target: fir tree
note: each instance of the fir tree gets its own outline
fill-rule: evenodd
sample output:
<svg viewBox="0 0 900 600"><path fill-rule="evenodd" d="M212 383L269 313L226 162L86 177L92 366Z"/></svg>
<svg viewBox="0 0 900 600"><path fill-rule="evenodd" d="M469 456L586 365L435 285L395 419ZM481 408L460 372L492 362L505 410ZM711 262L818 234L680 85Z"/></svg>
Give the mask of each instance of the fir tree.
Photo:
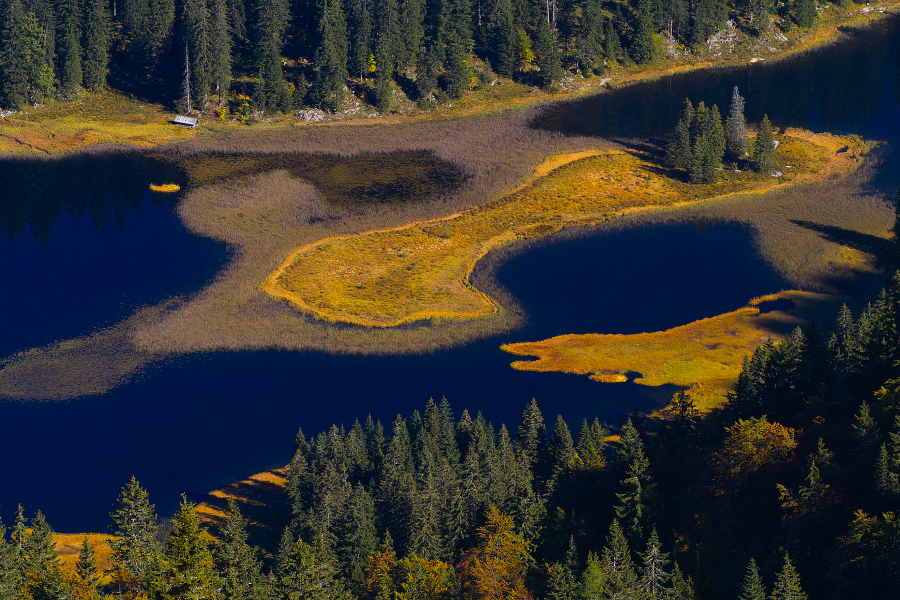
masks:
<svg viewBox="0 0 900 600"><path fill-rule="evenodd" d="M94 92L101 90L105 86L108 69L111 38L110 25L106 0L88 0L86 4L82 41L82 56L83 86L87 89Z"/></svg>
<svg viewBox="0 0 900 600"><path fill-rule="evenodd" d="M326 110L336 112L343 106L345 81L348 75L346 70L347 60L347 32L345 19L340 0L325 0L319 25L320 42L314 61L317 69L312 91L316 104Z"/></svg>
<svg viewBox="0 0 900 600"><path fill-rule="evenodd" d="M534 47L535 61L539 69L539 74L538 78L541 86L546 89L551 89L555 87L562 76L562 65L555 33L544 20L539 20Z"/></svg>
<svg viewBox="0 0 900 600"><path fill-rule="evenodd" d="M681 116L676 126L674 134L672 139L667 147L666 161L670 168L688 171L691 165L692 150L691 131L692 125L694 121L694 109L689 99L685 98Z"/></svg>
<svg viewBox="0 0 900 600"><path fill-rule="evenodd" d="M532 399L523 412L521 423L518 428L516 440L519 453L526 461L530 468L534 469L537 465L545 460L547 449L547 433L542 416L535 399Z"/></svg>
<svg viewBox="0 0 900 600"><path fill-rule="evenodd" d="M218 103L221 105L224 101L230 85L232 56L231 37L229 30L228 7L227 0L211 0L209 12L210 31L209 44L209 76L213 90L217 96Z"/></svg>
<svg viewBox="0 0 900 600"><path fill-rule="evenodd" d="M656 19L651 0L639 0L636 12L636 24L634 37L631 47L631 56L638 64L648 64L654 60L655 56L655 50L654 39Z"/></svg>
<svg viewBox="0 0 900 600"><path fill-rule="evenodd" d="M373 54L372 39L372 0L350 0L347 4L348 42L348 74L363 80L369 72L370 65L369 58Z"/></svg>
<svg viewBox="0 0 900 600"><path fill-rule="evenodd" d="M38 511L31 523L31 530L26 536L24 546L25 553L24 572L25 586L28 594L34 600L61 600L67 597L71 592L61 567L61 563L52 531L42 513Z"/></svg>
<svg viewBox="0 0 900 600"><path fill-rule="evenodd" d="M19 598L21 594L22 584L22 573L17 558L17 553L15 547L8 542L6 538L6 528L0 520L0 599L5 600L15 600Z"/></svg>
<svg viewBox="0 0 900 600"><path fill-rule="evenodd" d="M85 536L75 565L75 571L82 589L78 597L85 598L98 598L98 588L100 581L100 574L98 568L94 550L90 545L87 536Z"/></svg>
<svg viewBox="0 0 900 600"><path fill-rule="evenodd" d="M769 172L775 168L775 147L772 127L767 115L764 115L754 144L753 163L754 169L758 172Z"/></svg>
<svg viewBox="0 0 900 600"><path fill-rule="evenodd" d="M215 566L221 578L221 593L224 600L265 600L270 596L266 580L262 573L262 568L257 549L249 545L245 519L241 515L238 505L233 499L229 498L224 519L219 532L219 541L215 549Z"/></svg>
<svg viewBox="0 0 900 600"><path fill-rule="evenodd" d="M796 14L797 24L802 28L809 28L813 26L818 16L816 8L815 0L797 0L797 16Z"/></svg>
<svg viewBox="0 0 900 600"><path fill-rule="evenodd" d="M739 93L738 87L734 86L731 103L725 129L726 145L726 152L731 160L738 160L742 158L746 152L748 141L747 128L744 113L745 104L744 99Z"/></svg>
<svg viewBox="0 0 900 600"><path fill-rule="evenodd" d="M182 9L182 21L188 54L190 58L191 87L193 94L193 98L199 105L201 112L208 100L208 95L211 85L211 40L212 34L209 7L206 0L185 0Z"/></svg>
<svg viewBox="0 0 900 600"><path fill-rule="evenodd" d="M321 545L311 546L299 538L293 542L288 534L287 543L279 554L276 575L277 585L281 595L292 600L349 600L349 596L339 576L339 570L335 560Z"/></svg>
<svg viewBox="0 0 900 600"><path fill-rule="evenodd" d="M742 587L742 591L739 600L766 600L766 595L764 585L755 560L751 558L748 564L747 570Z"/></svg>
<svg viewBox="0 0 900 600"><path fill-rule="evenodd" d="M57 20L58 29L57 34L57 71L59 75L59 86L62 93L69 95L76 93L81 85L83 80L81 37L81 10L77 0L67 0L60 4L60 13Z"/></svg>
<svg viewBox="0 0 900 600"><path fill-rule="evenodd" d="M0 99L6 107L18 109L27 102L35 101L52 93L55 83L52 55L48 47L48 33L41 25L33 13L25 10L20 0L9 0L5 5L3 29L0 33Z"/></svg>
<svg viewBox="0 0 900 600"><path fill-rule="evenodd" d="M788 556L786 554L782 570L778 574L774 588L770 598L772 600L807 600L807 595L801 588L799 576L796 571Z"/></svg>
<svg viewBox="0 0 900 600"><path fill-rule="evenodd" d="M615 507L617 517L625 523L624 528L631 539L635 541L643 539L643 528L646 520L647 502L652 493L652 484L649 471L649 462L644 452L643 443L637 430L630 421L622 429L620 446L616 454L616 465L622 475L617 495L618 502ZM618 520L614 524L619 527Z"/></svg>
<svg viewBox="0 0 900 600"><path fill-rule="evenodd" d="M667 569L669 562L668 555L662 552L657 532L655 527L651 532L646 551L643 555L643 573L641 579L641 585L647 598L651 600L665 600L667 593L666 586L671 576Z"/></svg>
<svg viewBox="0 0 900 600"><path fill-rule="evenodd" d="M607 597L618 598L638 597L640 593L640 583L632 560L628 542L617 520L614 520L611 524L607 540L607 544L603 552L600 579L604 584Z"/></svg>
<svg viewBox="0 0 900 600"><path fill-rule="evenodd" d="M369 564L369 557L376 551L378 542L375 526L375 514L374 503L371 497L361 484L357 484L354 488L348 503L346 516L342 525L337 554L344 566L344 574L349 583L357 589L361 589L366 579L365 571Z"/></svg>
<svg viewBox="0 0 900 600"><path fill-rule="evenodd" d="M212 600L218 598L221 582L214 568L213 557L208 544L205 531L202 527L194 505L183 497L180 508L172 523L172 528L165 546L165 567L162 579L162 598L182 599L187 598L198 600Z"/></svg>
<svg viewBox="0 0 900 600"><path fill-rule="evenodd" d="M116 538L111 541L112 555L112 583L119 592L129 597L136 597L149 591L151 581L159 566L159 550L156 538L158 528L154 507L150 504L147 492L142 488L133 476L120 494L117 503L110 515L113 522L110 529Z"/></svg>
<svg viewBox="0 0 900 600"><path fill-rule="evenodd" d="M553 462L553 470L551 476L551 487L555 487L559 485L575 465L576 454L573 444L573 440L569 429L561 415L558 415L553 431L550 446L550 451Z"/></svg>

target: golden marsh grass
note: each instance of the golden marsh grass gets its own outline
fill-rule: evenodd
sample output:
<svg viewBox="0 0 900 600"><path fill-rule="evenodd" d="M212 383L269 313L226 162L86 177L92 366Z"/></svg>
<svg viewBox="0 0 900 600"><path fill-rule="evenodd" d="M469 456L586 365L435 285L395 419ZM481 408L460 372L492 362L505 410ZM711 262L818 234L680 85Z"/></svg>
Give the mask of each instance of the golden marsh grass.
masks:
<svg viewBox="0 0 900 600"><path fill-rule="evenodd" d="M859 147L847 138L791 130L781 138L777 162L790 167L780 179L750 172L725 171L720 182L712 185L687 185L638 152L581 153L549 157L536 171L539 180L501 199L446 217L363 233L329 237L297 248L261 285L265 291L323 319L365 326L390 327L417 320L476 317L496 313L501 308L489 297L472 286L469 279L475 264L493 248L522 238L541 237L571 226L590 226L626 212L662 206L684 205L738 192L760 193L779 187L822 178L857 166Z"/></svg>
<svg viewBox="0 0 900 600"><path fill-rule="evenodd" d="M181 186L175 183L161 184L158 185L150 183L149 186L150 191L161 193L175 193L181 190Z"/></svg>

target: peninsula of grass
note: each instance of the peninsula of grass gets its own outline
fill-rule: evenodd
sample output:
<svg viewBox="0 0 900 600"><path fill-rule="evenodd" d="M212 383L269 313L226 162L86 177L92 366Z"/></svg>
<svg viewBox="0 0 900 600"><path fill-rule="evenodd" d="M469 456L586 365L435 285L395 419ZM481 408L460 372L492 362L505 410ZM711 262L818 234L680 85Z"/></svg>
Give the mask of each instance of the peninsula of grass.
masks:
<svg viewBox="0 0 900 600"><path fill-rule="evenodd" d="M627 335L593 334L574 334L558 336L542 341L502 345L501 349L514 355L533 357L537 359L514 361L511 366L517 370L537 372L561 372L588 376L595 381L609 383L627 382L629 373L640 373L632 382L640 385L655 386L670 384L687 388L698 409L704 410L722 403L741 370L744 358L769 339L778 340L800 325L807 325L811 318L824 323L836 310L843 298L798 291L786 291L754 299L746 307L665 331ZM781 309L761 312L769 303Z"/></svg>
<svg viewBox="0 0 900 600"><path fill-rule="evenodd" d="M776 159L783 176L726 169L717 184L695 185L685 183L679 175L663 168L649 155L633 150L551 157L542 171L550 174L505 197L446 217L391 228L325 238L297 248L262 284L262 289L320 318L371 327L391 327L418 320L474 317L496 313L500 308L492 299L472 286L469 279L476 262L494 247L525 238L541 237L572 226L591 226L625 213L657 207L685 205L740 192L760 193L779 187L820 179L856 166L862 147L847 138L790 130L781 137Z"/></svg>

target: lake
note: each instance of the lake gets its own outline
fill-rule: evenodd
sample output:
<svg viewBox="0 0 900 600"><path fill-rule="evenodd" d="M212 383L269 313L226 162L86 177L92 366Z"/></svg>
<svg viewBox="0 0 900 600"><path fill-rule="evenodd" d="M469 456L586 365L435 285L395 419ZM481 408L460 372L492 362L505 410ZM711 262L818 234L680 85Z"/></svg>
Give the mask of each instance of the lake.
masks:
<svg viewBox="0 0 900 600"><path fill-rule="evenodd" d="M335 422L348 425L370 413L384 422L423 407L428 397L448 397L457 415L466 408L514 428L527 401L534 396L550 424L559 412L577 432L581 418L597 418L617 426L632 412L661 407L675 390L623 384L597 384L586 377L513 371L500 344L582 332L627 333L664 329L736 309L752 297L782 289L786 284L755 254L751 232L734 224L681 224L597 234L535 247L512 257L497 269L498 280L516 299L529 317L522 330L449 350L414 356L367 357L279 351L215 353L173 358L125 386L104 395L54 403L0 401L0 482L0 513L8 523L20 501L29 513L40 508L59 531L103 531L108 523L107 510L132 473L147 487L161 514L172 514L182 491L197 499L215 487L288 461L297 428L313 435ZM166 162L136 153L80 156L78 165L59 158L52 173L30 174L43 184L24 187L28 203L6 197L0 201L0 272L2 279L0 356L116 322L140 306L201 288L228 259L226 248L187 232L172 211L178 199L148 194L147 184L182 180L183 175ZM725 105L735 82L747 97L751 122L766 111L777 126L794 125L892 140L899 133L897 22L856 36L841 44L785 62L675 76L550 108L535 125L565 132L655 137L669 130L684 96ZM21 172L2 163L0 184L21 181ZM898 165L889 157L882 170L888 178ZM142 278L128 275L127 265L138 265Z"/></svg>

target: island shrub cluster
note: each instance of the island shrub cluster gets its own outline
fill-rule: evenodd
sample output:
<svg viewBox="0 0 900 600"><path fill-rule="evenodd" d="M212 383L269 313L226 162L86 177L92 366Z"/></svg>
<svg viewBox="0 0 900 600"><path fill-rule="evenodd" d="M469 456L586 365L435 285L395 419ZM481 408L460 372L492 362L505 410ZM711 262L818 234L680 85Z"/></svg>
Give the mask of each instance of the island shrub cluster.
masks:
<svg viewBox="0 0 900 600"><path fill-rule="evenodd" d="M5 598L95 598L106 594L128 598L545 598L549 599L738 597L745 598L889 598L898 583L900 535L896 513L900 485L900 273L857 318L844 307L829 335L813 325L776 343L766 343L747 358L736 387L724 406L701 416L684 393L658 418L631 417L615 438L602 423L583 421L577 441L560 415L549 432L536 402L528 404L515 434L465 410L457 420L447 400L427 403L424 413L396 419L388 430L370 418L347 429L335 426L313 438L298 434L288 471L287 498L293 516L271 558L249 544L244 520L233 502L209 539L191 503L186 499L168 526L162 529L146 493L134 479L125 486L111 514L113 535L111 567L101 574L86 541L75 574L61 569L49 525L39 512L28 523L21 508L9 536L0 541L0 586Z"/></svg>
<svg viewBox="0 0 900 600"><path fill-rule="evenodd" d="M708 0L657 2L649 0L586 0L534 2L529 0L350 0L312 3L284 0L127 0L123 2L59 0L5 0L0 6L0 105L14 110L52 96L72 97L82 88L96 92L109 83L116 89L169 104L179 100L181 111L194 107L222 118L231 111L244 123L252 112L317 107L332 112L344 106L348 90L383 113L399 103L417 102L426 107L461 97L467 90L496 84L494 73L531 85L554 89L566 74L601 75L609 65L654 62L665 40L680 53L687 46L701 48L731 20L751 35L769 34L773 15L780 28L811 27L819 14L813 0L796 0L776 5L762 1Z"/></svg>

